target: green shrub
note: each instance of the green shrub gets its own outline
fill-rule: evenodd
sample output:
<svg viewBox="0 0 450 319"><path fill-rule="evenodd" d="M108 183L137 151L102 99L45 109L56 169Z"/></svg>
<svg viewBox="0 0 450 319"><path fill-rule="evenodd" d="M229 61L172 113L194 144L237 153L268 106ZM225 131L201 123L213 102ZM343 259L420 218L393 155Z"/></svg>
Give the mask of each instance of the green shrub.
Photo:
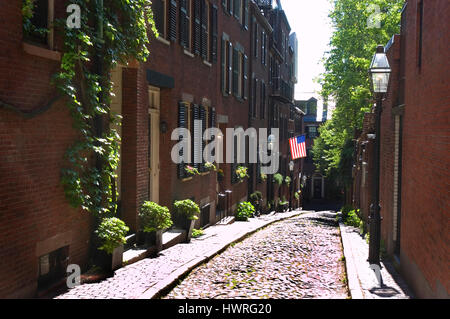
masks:
<svg viewBox="0 0 450 319"><path fill-rule="evenodd" d="M289 176L286 176L284 181L287 186L289 186L292 180L291 179Z"/></svg>
<svg viewBox="0 0 450 319"><path fill-rule="evenodd" d="M357 213L359 213L359 208L357 211L353 210L349 211L345 219L344 218L344 223L347 225L357 227L359 228L360 226L361 220L358 215Z"/></svg>
<svg viewBox="0 0 450 319"><path fill-rule="evenodd" d="M189 220L195 220L199 218L198 216L200 213L200 209L198 205L193 201L189 199L184 199L186 200L175 201L174 206L174 210L177 215L186 217Z"/></svg>
<svg viewBox="0 0 450 319"><path fill-rule="evenodd" d="M352 210L354 209L352 205L348 204L346 205L345 205L341 208L341 212L344 219L346 218L348 213Z"/></svg>
<svg viewBox="0 0 450 319"><path fill-rule="evenodd" d="M255 212L255 207L249 202L242 202L238 204L238 206L236 214L236 220L239 221L246 221L249 219L247 218L253 217L253 216Z"/></svg>
<svg viewBox="0 0 450 319"><path fill-rule="evenodd" d="M249 198L252 204L254 204L260 201L261 199L262 201L262 193L260 191L256 191L250 195Z"/></svg>
<svg viewBox="0 0 450 319"><path fill-rule="evenodd" d="M192 238L196 238L201 236L205 233L204 232L202 229L193 229L192 232Z"/></svg>
<svg viewBox="0 0 450 319"><path fill-rule="evenodd" d="M275 183L278 183L276 184L281 185L283 182L283 176L281 174L277 173L275 174L274 174L273 178Z"/></svg>
<svg viewBox="0 0 450 319"><path fill-rule="evenodd" d="M142 206L139 214L141 229L145 232L151 232L164 229L170 228L173 224L170 213L168 208L161 206L154 202L146 201Z"/></svg>
<svg viewBox="0 0 450 319"><path fill-rule="evenodd" d="M125 237L129 229L122 220L115 217L110 218L105 218L102 220L95 233L100 242L99 250L104 250L106 253L111 254L113 253L114 249L121 245L126 243L126 239Z"/></svg>

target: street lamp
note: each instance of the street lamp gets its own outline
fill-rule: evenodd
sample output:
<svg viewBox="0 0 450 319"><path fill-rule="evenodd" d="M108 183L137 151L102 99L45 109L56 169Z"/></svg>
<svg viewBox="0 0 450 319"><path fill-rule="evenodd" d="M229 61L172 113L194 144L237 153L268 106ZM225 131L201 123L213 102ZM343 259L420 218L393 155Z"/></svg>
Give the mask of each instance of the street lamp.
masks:
<svg viewBox="0 0 450 319"><path fill-rule="evenodd" d="M370 207L369 226L370 237L369 240L369 256L368 260L371 265L374 264L380 265L380 235L381 221L379 199L380 171L380 133L382 106L382 100L388 88L391 69L383 46L379 45L377 48L372 60L369 71L371 78L373 87L372 88L376 99L376 103L374 111L375 115L375 146L373 156L374 167L373 190L373 202Z"/></svg>
<svg viewBox="0 0 450 319"><path fill-rule="evenodd" d="M291 182L289 186L289 210L292 211L292 196L293 182L293 178L294 162L291 160L289 163L290 176Z"/></svg>

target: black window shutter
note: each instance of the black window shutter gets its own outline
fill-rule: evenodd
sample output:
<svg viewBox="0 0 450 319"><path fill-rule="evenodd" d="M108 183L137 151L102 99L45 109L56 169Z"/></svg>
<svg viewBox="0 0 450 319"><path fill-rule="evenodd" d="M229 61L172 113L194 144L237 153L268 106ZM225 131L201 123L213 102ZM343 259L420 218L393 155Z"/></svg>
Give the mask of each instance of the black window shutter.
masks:
<svg viewBox="0 0 450 319"><path fill-rule="evenodd" d="M178 107L178 126L181 128L187 128L187 109L184 103L183 102L179 102ZM177 164L177 168L178 178L182 179L186 177L185 169L185 165L187 165L183 162L179 164ZM181 150L179 155L183 157L183 150ZM180 140L181 142L182 138L180 135Z"/></svg>
<svg viewBox="0 0 450 319"><path fill-rule="evenodd" d="M258 25L255 21L254 38L254 55L257 59L258 56L259 44L258 36L259 34L259 30Z"/></svg>
<svg viewBox="0 0 450 319"><path fill-rule="evenodd" d="M188 0L180 0L180 44L184 47L188 47L189 45L189 21L188 10L187 6Z"/></svg>
<svg viewBox="0 0 450 319"><path fill-rule="evenodd" d="M249 18L249 0L243 0L243 4L244 8L243 13L243 23L245 30L248 30Z"/></svg>
<svg viewBox="0 0 450 319"><path fill-rule="evenodd" d="M238 96L238 81L240 80L239 77L239 58L238 51L235 49L233 49L232 59L233 61L233 76L232 87L232 91L235 96Z"/></svg>
<svg viewBox="0 0 450 319"><path fill-rule="evenodd" d="M226 93L226 75L227 71L226 64L226 52L227 48L226 46L227 44L225 40L223 38L221 41L221 84L221 88L223 93Z"/></svg>
<svg viewBox="0 0 450 319"><path fill-rule="evenodd" d="M207 123L206 112L205 107L201 106L200 106L199 110L200 115L199 118L202 122L201 137L202 137L201 142L201 149L200 151L202 159L202 163L200 165L199 163L199 168L200 172L204 172L205 171L205 167L204 163L205 163L203 156L203 151L205 147L205 142L203 138L203 135L206 129Z"/></svg>
<svg viewBox="0 0 450 319"><path fill-rule="evenodd" d="M242 93L243 95L243 99L247 100L248 98L248 59L247 55L243 55L243 83L242 87L243 91Z"/></svg>
<svg viewBox="0 0 450 319"><path fill-rule="evenodd" d="M227 92L230 96L232 94L233 78L233 65L232 61L233 53L233 48L231 42L227 42L228 46L228 56L227 60L228 64L228 75Z"/></svg>
<svg viewBox="0 0 450 319"><path fill-rule="evenodd" d="M234 0L233 8L234 10L234 16L238 19L240 19L240 14L241 0Z"/></svg>
<svg viewBox="0 0 450 319"><path fill-rule="evenodd" d="M171 41L176 41L177 39L177 2L174 0L170 0L169 11L169 37Z"/></svg>
<svg viewBox="0 0 450 319"><path fill-rule="evenodd" d="M194 15L193 20L194 22L193 40L193 45L194 53L198 55L200 54L201 38L201 0L193 0L194 2Z"/></svg>
<svg viewBox="0 0 450 319"><path fill-rule="evenodd" d="M196 139L196 134L200 135L201 134L200 127L195 125L195 120L200 120L200 107L197 105L193 105L192 112L192 129L191 133L192 145L192 165L193 167L199 169L201 164L197 163L196 164L196 159L200 158L200 154L199 153L201 146L201 141Z"/></svg>
<svg viewBox="0 0 450 319"><path fill-rule="evenodd" d="M207 58L207 50L208 38L207 31L208 15L207 4L206 0L201 0L201 54L202 58L206 60Z"/></svg>
<svg viewBox="0 0 450 319"><path fill-rule="evenodd" d="M211 49L210 47L211 55L211 61L213 62L217 62L218 41L217 36L218 38L218 25L217 6L213 5L211 7Z"/></svg>

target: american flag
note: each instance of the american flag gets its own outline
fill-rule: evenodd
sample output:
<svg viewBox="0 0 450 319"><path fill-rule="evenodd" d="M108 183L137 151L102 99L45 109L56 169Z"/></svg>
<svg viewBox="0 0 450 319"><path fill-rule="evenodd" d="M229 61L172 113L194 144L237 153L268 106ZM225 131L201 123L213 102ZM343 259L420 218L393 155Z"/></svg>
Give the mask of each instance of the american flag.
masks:
<svg viewBox="0 0 450 319"><path fill-rule="evenodd" d="M292 160L293 160L306 157L306 152L305 137L306 136L303 135L292 138L289 139L291 154Z"/></svg>

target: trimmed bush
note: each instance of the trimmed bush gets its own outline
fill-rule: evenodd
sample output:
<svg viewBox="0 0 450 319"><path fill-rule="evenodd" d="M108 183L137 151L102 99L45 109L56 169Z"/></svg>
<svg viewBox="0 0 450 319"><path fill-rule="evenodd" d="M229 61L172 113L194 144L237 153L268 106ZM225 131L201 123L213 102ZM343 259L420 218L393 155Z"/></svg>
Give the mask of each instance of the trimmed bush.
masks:
<svg viewBox="0 0 450 319"><path fill-rule="evenodd" d="M170 228L173 224L170 213L168 208L161 206L154 202L146 201L142 206L139 214L141 229L145 232L151 232L159 230L166 229Z"/></svg>
<svg viewBox="0 0 450 319"><path fill-rule="evenodd" d="M110 218L105 218L103 219L95 232L95 234L100 242L99 250L104 250L107 254L112 254L115 248L119 247L121 245L126 243L126 239L125 237L129 230L129 226L128 228L123 221L115 217Z"/></svg>
<svg viewBox="0 0 450 319"><path fill-rule="evenodd" d="M200 209L198 205L193 201L189 199L184 199L186 200L175 201L174 206L174 210L177 215L185 217L189 220L197 220L200 213Z"/></svg>
<svg viewBox="0 0 450 319"><path fill-rule="evenodd" d="M236 213L236 217L235 217L237 221L246 221L249 219L247 218L253 217L253 216L255 212L255 207L249 202L242 202L238 204L237 212Z"/></svg>

